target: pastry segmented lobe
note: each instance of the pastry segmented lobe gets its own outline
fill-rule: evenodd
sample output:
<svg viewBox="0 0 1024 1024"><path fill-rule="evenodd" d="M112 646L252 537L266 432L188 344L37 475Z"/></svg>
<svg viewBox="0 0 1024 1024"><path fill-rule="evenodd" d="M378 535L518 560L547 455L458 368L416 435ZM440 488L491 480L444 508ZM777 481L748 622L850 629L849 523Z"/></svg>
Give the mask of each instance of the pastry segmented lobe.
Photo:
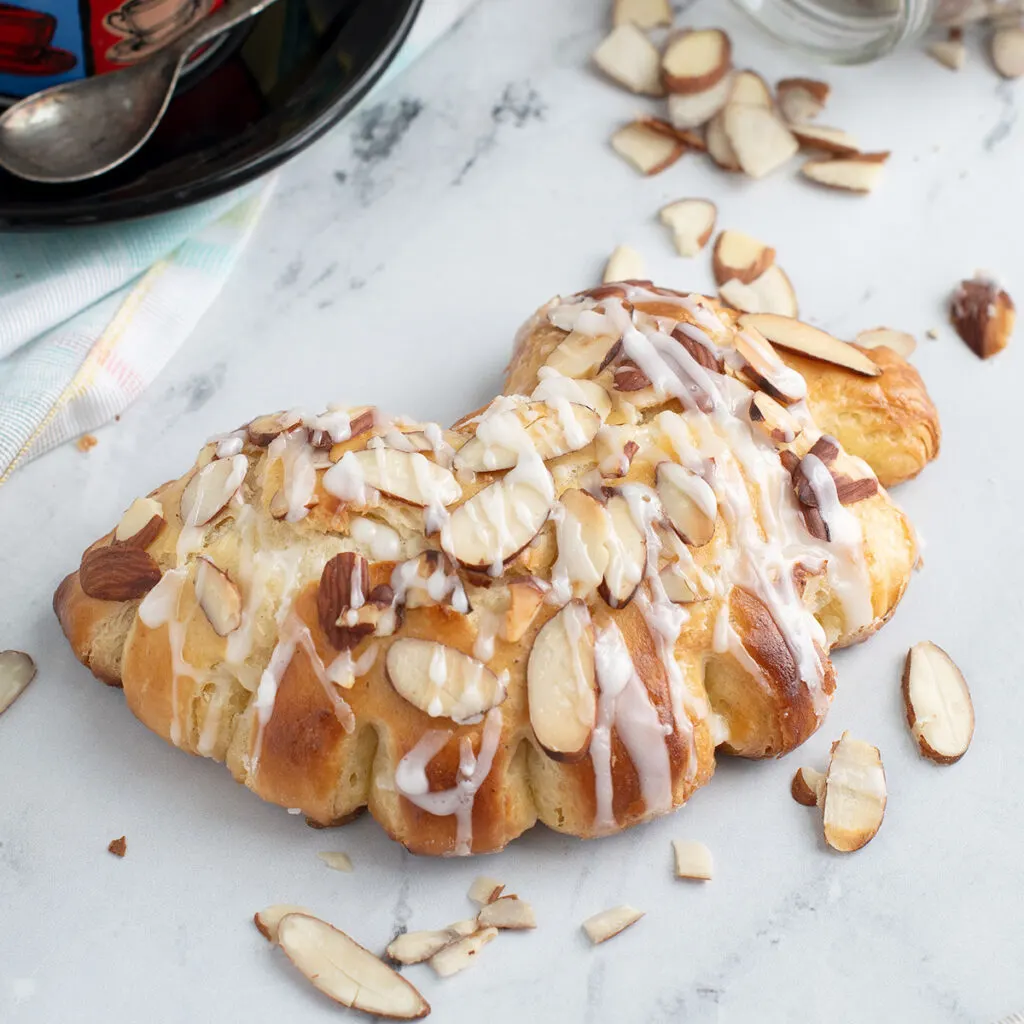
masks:
<svg viewBox="0 0 1024 1024"><path fill-rule="evenodd" d="M459 854L497 850L537 821L584 838L613 832L678 807L712 775L715 747L750 758L778 755L800 744L821 724L836 685L828 650L869 636L894 611L917 557L911 527L880 485L869 463L883 467L890 481L917 471L937 448L938 423L917 374L903 361L871 353L884 372L867 383L848 370L816 363L806 380L760 336L710 299L629 282L550 301L519 333L504 395L447 430L358 408L265 416L205 446L189 474L136 502L116 531L94 544L55 594L55 608L76 655L107 683L120 684L136 717L178 747L226 762L234 776L266 800L303 811L316 824L341 823L366 806L391 835L418 853ZM821 433L810 410L832 411L835 437Z"/></svg>

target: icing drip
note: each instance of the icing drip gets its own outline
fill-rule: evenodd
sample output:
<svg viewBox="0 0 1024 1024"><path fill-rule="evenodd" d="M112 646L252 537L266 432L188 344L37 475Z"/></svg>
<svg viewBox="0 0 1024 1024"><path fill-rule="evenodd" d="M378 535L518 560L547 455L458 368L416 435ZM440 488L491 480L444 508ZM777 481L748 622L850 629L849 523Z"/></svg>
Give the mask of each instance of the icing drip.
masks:
<svg viewBox="0 0 1024 1024"><path fill-rule="evenodd" d="M369 494L373 489L367 487L364 471L352 451L345 453L337 463L324 473L322 480L325 491L342 500L361 506L370 505Z"/></svg>
<svg viewBox="0 0 1024 1024"><path fill-rule="evenodd" d="M357 679L368 673L375 663L378 653L378 645L370 643L358 659L354 658L351 651L344 651L339 653L326 668L325 673L328 680L336 685L346 689L351 688Z"/></svg>
<svg viewBox="0 0 1024 1024"><path fill-rule="evenodd" d="M349 531L352 539L357 545L368 550L371 557L375 560L397 560L401 554L402 542L397 532L385 524L367 518L357 517L350 521Z"/></svg>
<svg viewBox="0 0 1024 1024"><path fill-rule="evenodd" d="M283 468L283 485L281 491L287 511L284 518L289 522L299 522L308 515L308 508L314 497L318 475L314 466L314 450L308 442L305 430L278 435L268 447L267 468L279 458Z"/></svg>

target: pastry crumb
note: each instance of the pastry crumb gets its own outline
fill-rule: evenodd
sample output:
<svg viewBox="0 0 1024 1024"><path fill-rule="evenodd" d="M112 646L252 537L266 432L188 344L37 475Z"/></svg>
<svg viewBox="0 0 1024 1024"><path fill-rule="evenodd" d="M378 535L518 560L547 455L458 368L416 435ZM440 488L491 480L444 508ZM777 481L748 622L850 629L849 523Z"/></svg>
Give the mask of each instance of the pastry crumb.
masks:
<svg viewBox="0 0 1024 1024"><path fill-rule="evenodd" d="M939 335L938 329L934 328L929 328L926 332L926 337L932 340L936 340Z"/></svg>
<svg viewBox="0 0 1024 1024"><path fill-rule="evenodd" d="M108 845L108 851L118 857L122 858L125 857L127 845L125 836L120 837L112 840Z"/></svg>
<svg viewBox="0 0 1024 1024"><path fill-rule="evenodd" d="M76 446L79 451L84 453L89 451L98 444L98 440L93 434L83 434L76 442Z"/></svg>

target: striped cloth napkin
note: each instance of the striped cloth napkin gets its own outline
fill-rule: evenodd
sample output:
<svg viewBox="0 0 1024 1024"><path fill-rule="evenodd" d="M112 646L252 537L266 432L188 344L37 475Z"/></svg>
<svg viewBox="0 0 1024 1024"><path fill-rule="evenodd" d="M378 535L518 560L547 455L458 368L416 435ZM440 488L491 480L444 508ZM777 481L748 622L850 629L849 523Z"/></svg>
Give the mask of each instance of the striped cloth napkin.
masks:
<svg viewBox="0 0 1024 1024"><path fill-rule="evenodd" d="M258 221L274 186L271 179L185 209L130 223L82 228L56 233L0 235L0 485L18 465L110 421L142 393L180 347L221 290ZM406 44L376 88L381 88L429 46L468 9L475 0L426 0Z"/></svg>

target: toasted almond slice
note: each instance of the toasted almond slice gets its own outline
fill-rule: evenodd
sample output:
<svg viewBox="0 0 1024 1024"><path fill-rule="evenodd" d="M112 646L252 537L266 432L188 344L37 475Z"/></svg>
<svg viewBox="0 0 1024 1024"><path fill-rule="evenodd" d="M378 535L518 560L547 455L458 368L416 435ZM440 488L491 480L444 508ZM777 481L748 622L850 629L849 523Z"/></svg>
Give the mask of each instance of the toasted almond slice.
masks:
<svg viewBox="0 0 1024 1024"><path fill-rule="evenodd" d="M768 313L743 315L740 319L741 326L755 328L774 345L817 359L843 367L866 376L879 376L882 371L867 355L845 342L841 341L824 331L790 317Z"/></svg>
<svg viewBox="0 0 1024 1024"><path fill-rule="evenodd" d="M597 67L616 83L635 93L661 96L664 92L660 72L660 57L658 51L644 33L634 24L628 22L619 25L607 36L594 52L593 59Z"/></svg>
<svg viewBox="0 0 1024 1024"><path fill-rule="evenodd" d="M426 961L448 946L462 938L473 934L480 928L476 919L468 919L453 924L444 929L407 932L398 936L387 946L386 953L391 959L403 964L410 965Z"/></svg>
<svg viewBox="0 0 1024 1024"><path fill-rule="evenodd" d="M570 763L582 759L587 754L596 719L596 681L594 651L594 630L585 603L575 600L565 606L541 628L530 653L527 671L527 685L530 722L538 743L553 759Z"/></svg>
<svg viewBox="0 0 1024 1024"><path fill-rule="evenodd" d="M931 43L927 48L926 52L941 64L951 70L958 71L962 69L966 60L966 48L961 34L954 38L951 32L949 38Z"/></svg>
<svg viewBox="0 0 1024 1024"><path fill-rule="evenodd" d="M656 489L670 524L685 544L696 547L706 545L714 535L717 512L717 500L713 490L703 479L677 463L666 461L659 464L656 471Z"/></svg>
<svg viewBox="0 0 1024 1024"><path fill-rule="evenodd" d="M136 498L124 514L115 531L114 540L119 543L129 543L137 547L146 548L157 537L164 527L163 508L159 501L151 497Z"/></svg>
<svg viewBox="0 0 1024 1024"><path fill-rule="evenodd" d="M673 564L662 569L658 575L668 600L677 604L690 604L698 600L697 592L690 580L678 571L677 565Z"/></svg>
<svg viewBox="0 0 1024 1024"><path fill-rule="evenodd" d="M613 608L623 607L631 600L642 578L646 564L647 550L646 536L633 520L628 501L620 494L614 494L607 503L610 530L608 542L609 559L599 591L604 600Z"/></svg>
<svg viewBox="0 0 1024 1024"><path fill-rule="evenodd" d="M673 15L669 0L615 0L613 10L613 24L617 26L627 23L631 23L644 30L664 25L672 25Z"/></svg>
<svg viewBox="0 0 1024 1024"><path fill-rule="evenodd" d="M701 199L683 199L670 204L662 208L659 215L662 222L672 229L675 246L680 256L695 257L705 246L713 233L717 217L717 208L713 202Z"/></svg>
<svg viewBox="0 0 1024 1024"><path fill-rule="evenodd" d="M194 473L182 492L180 503L180 515L185 526L201 526L211 521L228 503L244 481L249 466L247 457L243 454L238 454L228 459L216 459Z"/></svg>
<svg viewBox="0 0 1024 1024"><path fill-rule="evenodd" d="M734 343L736 350L744 359L743 373L754 385L779 402L789 406L806 397L807 392L806 383L803 377L785 365L755 325L741 324L743 328L736 336Z"/></svg>
<svg viewBox="0 0 1024 1024"><path fill-rule="evenodd" d="M859 145L851 135L843 130L829 127L814 125L791 125L790 129L803 149L818 150L837 155L852 155L859 153Z"/></svg>
<svg viewBox="0 0 1024 1024"><path fill-rule="evenodd" d="M566 377L575 379L593 376L610 361L621 346L620 338L603 335L593 336L574 331L565 337L551 353L544 365Z"/></svg>
<svg viewBox="0 0 1024 1024"><path fill-rule="evenodd" d="M585 406L595 411L603 422L611 412L612 404L607 390L600 384L590 380L578 380L557 374L552 374L542 378L530 397L532 401L544 402L556 410L562 408L562 402Z"/></svg>
<svg viewBox="0 0 1024 1024"><path fill-rule="evenodd" d="M771 91L764 79L758 74L750 70L744 70L739 72L734 76L728 100L730 104L735 103L748 104L762 107L771 110L775 107Z"/></svg>
<svg viewBox="0 0 1024 1024"><path fill-rule="evenodd" d="M339 1004L390 1019L410 1020L425 1017L430 1011L430 1006L409 982L344 933L325 922L306 914L292 913L283 917L278 926L278 943L295 966L320 991Z"/></svg>
<svg viewBox="0 0 1024 1024"><path fill-rule="evenodd" d="M267 447L275 438L286 430L297 425L301 422L301 416L297 414L282 412L258 416L248 424L246 428L250 443L259 447Z"/></svg>
<svg viewBox="0 0 1024 1024"><path fill-rule="evenodd" d="M722 112L724 130L742 170L751 177L758 178L764 177L783 165L797 152L799 146L794 136L774 111L761 106L749 104L729 103Z"/></svg>
<svg viewBox="0 0 1024 1024"><path fill-rule="evenodd" d="M429 460L420 452L406 452L384 446L350 453L353 461L365 484L398 500L421 507L433 504L450 505L461 497L462 489L450 470Z"/></svg>
<svg viewBox="0 0 1024 1024"><path fill-rule="evenodd" d="M730 172L737 172L741 170L738 159L724 128L724 111L720 111L708 122L706 130L706 140L708 153L719 167Z"/></svg>
<svg viewBox="0 0 1024 1024"><path fill-rule="evenodd" d="M675 873L677 878L707 881L712 880L713 864L711 852L705 844L696 841L674 840L673 845L675 860Z"/></svg>
<svg viewBox="0 0 1024 1024"><path fill-rule="evenodd" d="M543 605L549 587L537 578L530 577L514 577L508 581L508 606L502 619L498 634L500 638L510 643L518 643L524 636Z"/></svg>
<svg viewBox="0 0 1024 1024"><path fill-rule="evenodd" d="M532 905L516 896L503 896L482 908L477 918L481 926L507 930L522 930L536 928L536 919Z"/></svg>
<svg viewBox="0 0 1024 1024"><path fill-rule="evenodd" d="M951 321L961 339L982 359L987 359L1005 348L1013 331L1015 320L1015 306L1010 296L993 281L977 275L974 279L962 281L953 295L950 310Z"/></svg>
<svg viewBox="0 0 1024 1024"><path fill-rule="evenodd" d="M828 845L840 852L852 852L861 848L873 838L881 825L886 804L886 786L885 775L878 749L844 732L840 740L833 744L831 758L826 777L823 804L824 835Z"/></svg>
<svg viewBox="0 0 1024 1024"><path fill-rule="evenodd" d="M666 89L671 93L689 94L702 92L712 87L726 75L731 66L731 41L726 33L718 29L686 30L672 38L666 47L661 59L662 75Z"/></svg>
<svg viewBox="0 0 1024 1024"><path fill-rule="evenodd" d="M447 717L459 724L472 720L504 701L506 694L505 683L480 661L453 648L428 640L404 637L397 640L389 647L385 661L387 677L397 692L411 704L432 717Z"/></svg>
<svg viewBox="0 0 1024 1024"><path fill-rule="evenodd" d="M731 75L727 74L714 85L703 91L687 94L673 93L668 96L667 105L668 118L674 128L681 131L699 128L708 123L725 105L732 89L733 80Z"/></svg>
<svg viewBox="0 0 1024 1024"><path fill-rule="evenodd" d="M505 888L505 884L486 876L478 876L472 884L468 892L469 899L481 906L485 906L501 896Z"/></svg>
<svg viewBox="0 0 1024 1024"><path fill-rule="evenodd" d="M991 57L996 70L1003 78L1014 79L1024 75L1024 28L1017 26L1009 26L998 29L993 35L991 41Z"/></svg>
<svg viewBox="0 0 1024 1024"><path fill-rule="evenodd" d="M286 904L278 904L266 908L256 913L253 919L255 925L260 934L269 941L276 943L278 939L278 927L282 919L289 914L302 914L313 917L312 912L301 906Z"/></svg>
<svg viewBox="0 0 1024 1024"><path fill-rule="evenodd" d="M545 494L538 490L533 479L514 480L511 474L480 491L453 512L449 523L450 555L469 568L494 569L523 550L542 528L550 513L552 499L550 489ZM550 475L544 470L545 477L550 486Z"/></svg>
<svg viewBox="0 0 1024 1024"><path fill-rule="evenodd" d="M937 763L947 765L957 762L966 752L973 736L975 716L969 688L960 670L944 650L928 640L911 647L905 662L902 685L908 724L922 754Z"/></svg>
<svg viewBox="0 0 1024 1024"><path fill-rule="evenodd" d="M775 249L742 232L727 229L720 232L714 246L712 267L716 283L721 285L735 278L745 284L749 284L762 275L774 262Z"/></svg>
<svg viewBox="0 0 1024 1024"><path fill-rule="evenodd" d="M197 561L194 587L198 603L215 632L222 637L237 629L241 622L242 601L238 588L226 573L205 556L201 556Z"/></svg>
<svg viewBox="0 0 1024 1024"><path fill-rule="evenodd" d="M28 686L36 676L37 668L32 658L26 653L15 650L0 651L0 714L6 711Z"/></svg>
<svg viewBox="0 0 1024 1024"><path fill-rule="evenodd" d="M349 873L353 872L353 864L351 858L347 853L339 851L322 851L317 854L318 858L333 870Z"/></svg>
<svg viewBox="0 0 1024 1024"><path fill-rule="evenodd" d="M552 572L552 581L565 580L574 597L585 598L601 583L609 561L608 546L611 528L609 516L605 508L587 492L577 489L570 489L561 496L561 514L556 521L556 536L558 557Z"/></svg>
<svg viewBox="0 0 1024 1024"><path fill-rule="evenodd" d="M908 358L916 350L916 340L912 334L884 327L878 327L858 333L855 340L856 344L863 348L872 349L880 347L887 347L904 358Z"/></svg>
<svg viewBox="0 0 1024 1024"><path fill-rule="evenodd" d="M791 785L791 794L794 800L804 806L820 806L824 798L825 774L807 767L799 767L794 775Z"/></svg>
<svg viewBox="0 0 1024 1024"><path fill-rule="evenodd" d="M826 82L802 78L783 79L777 83L776 91L780 108L786 120L792 124L804 123L817 117L825 105L830 93L830 87Z"/></svg>
<svg viewBox="0 0 1024 1024"><path fill-rule="evenodd" d="M471 965L480 951L498 935L497 928L486 927L447 946L430 958L429 964L440 977L448 977L460 972Z"/></svg>
<svg viewBox="0 0 1024 1024"><path fill-rule="evenodd" d="M775 445L791 443L801 431L800 423L779 403L769 395L763 392L757 392L752 397L749 409L749 415L752 423Z"/></svg>
<svg viewBox="0 0 1024 1024"><path fill-rule="evenodd" d="M809 160L801 168L801 173L809 179L827 187L839 190L865 194L871 192L880 181L884 164L889 154L884 152L876 154L864 154L828 160Z"/></svg>
<svg viewBox="0 0 1024 1024"><path fill-rule="evenodd" d="M638 251L627 245L619 245L612 253L606 264L603 276L603 283L642 279L645 277L645 266L643 258Z"/></svg>
<svg viewBox="0 0 1024 1024"><path fill-rule="evenodd" d="M630 926L634 924L644 916L644 912L635 909L627 905L622 905L597 913L584 921L582 927L593 944L597 945L617 935Z"/></svg>
<svg viewBox="0 0 1024 1024"><path fill-rule="evenodd" d="M789 278L779 266L773 264L750 284L745 284L737 279L729 280L719 287L719 293L722 299L733 307L745 313L777 314L790 317L796 316L799 310L796 295Z"/></svg>
<svg viewBox="0 0 1024 1024"><path fill-rule="evenodd" d="M685 152L687 147L678 138L670 136L641 121L634 121L615 132L610 140L613 149L644 175L652 176L659 173L677 161Z"/></svg>

